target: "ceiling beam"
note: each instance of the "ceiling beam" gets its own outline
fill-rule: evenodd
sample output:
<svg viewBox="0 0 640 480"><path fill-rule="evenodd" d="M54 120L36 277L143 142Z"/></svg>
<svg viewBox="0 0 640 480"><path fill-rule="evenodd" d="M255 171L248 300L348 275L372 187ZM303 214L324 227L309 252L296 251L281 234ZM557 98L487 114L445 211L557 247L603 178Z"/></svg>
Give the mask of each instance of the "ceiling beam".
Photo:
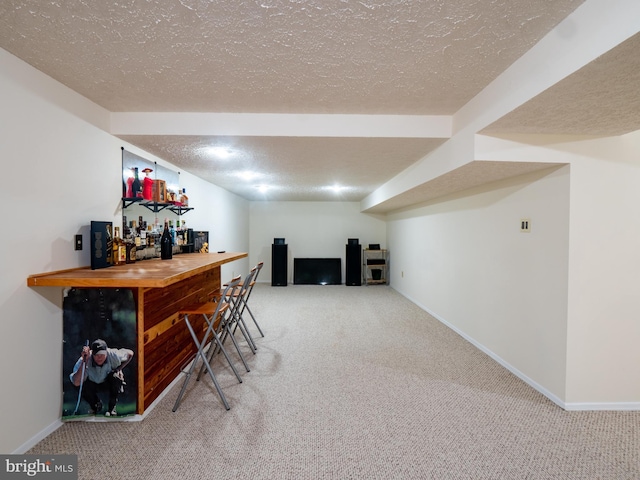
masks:
<svg viewBox="0 0 640 480"><path fill-rule="evenodd" d="M112 112L110 133L114 135L174 135L251 136L309 137L418 138L450 138L452 130L452 116L414 115L364 115L342 114L291 114L245 113L125 112Z"/></svg>

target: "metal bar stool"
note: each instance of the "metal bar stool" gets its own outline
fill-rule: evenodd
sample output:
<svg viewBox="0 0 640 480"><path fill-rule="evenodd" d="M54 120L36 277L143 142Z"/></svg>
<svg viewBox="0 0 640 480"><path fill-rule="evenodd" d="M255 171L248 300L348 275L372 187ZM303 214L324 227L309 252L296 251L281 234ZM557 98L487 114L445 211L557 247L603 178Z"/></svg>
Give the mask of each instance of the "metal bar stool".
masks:
<svg viewBox="0 0 640 480"><path fill-rule="evenodd" d="M217 326L215 332L221 340L221 343L224 344L227 337L230 337L243 364L247 372L251 371L241 351L238 343L230 328L234 320L232 311L233 305L230 300L235 290L241 288L240 284L241 276L236 276L229 283L225 284L221 294L220 302L224 302L227 307L224 312L222 312ZM207 353L209 365L211 363L214 356L218 349L218 344L214 345L212 344ZM203 364L197 377L198 381L206 369Z"/></svg>
<svg viewBox="0 0 640 480"><path fill-rule="evenodd" d="M207 369L217 391L226 409L229 411L230 407L222 390L212 370L204 350L206 346L210 341L211 336L216 344L211 344L210 349L217 347L222 351L238 380L241 384L243 382L225 349L221 340L216 331L216 322L225 312L229 307L228 303L221 301L217 302L207 302L188 306L180 311L184 318L197 350L196 355L186 375L183 385L173 408L174 413L179 406L181 401L199 358L202 358L204 364L203 367ZM202 315L206 322L207 328L201 341L198 337L189 319L189 315L198 315Z"/></svg>
<svg viewBox="0 0 640 480"><path fill-rule="evenodd" d="M239 328L246 340L253 354L255 354L257 349L255 342L249 331L243 318L241 308L248 292L249 292L249 287L257 271L255 266L246 277L242 285L233 291L229 292L224 296L230 304L230 309L229 320L231 325L233 325L233 334ZM223 337L223 343L225 337Z"/></svg>
<svg viewBox="0 0 640 480"><path fill-rule="evenodd" d="M241 300L242 304L242 309L240 313L241 317L244 312L246 308L247 312L248 311L253 321L262 337L265 336L256 319L248 305L248 301L259 274L263 266L263 262L259 262L255 268L255 273L253 278L250 284L247 292L245 297Z"/></svg>

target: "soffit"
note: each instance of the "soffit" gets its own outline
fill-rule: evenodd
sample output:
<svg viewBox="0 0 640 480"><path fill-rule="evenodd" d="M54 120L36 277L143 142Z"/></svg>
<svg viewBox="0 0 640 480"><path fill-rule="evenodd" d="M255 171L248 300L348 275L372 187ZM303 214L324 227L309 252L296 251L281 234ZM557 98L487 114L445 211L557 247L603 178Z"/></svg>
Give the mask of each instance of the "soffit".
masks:
<svg viewBox="0 0 640 480"><path fill-rule="evenodd" d="M608 52L482 130L482 134L534 134L610 136L622 135L640 129L640 34L637 34Z"/></svg>

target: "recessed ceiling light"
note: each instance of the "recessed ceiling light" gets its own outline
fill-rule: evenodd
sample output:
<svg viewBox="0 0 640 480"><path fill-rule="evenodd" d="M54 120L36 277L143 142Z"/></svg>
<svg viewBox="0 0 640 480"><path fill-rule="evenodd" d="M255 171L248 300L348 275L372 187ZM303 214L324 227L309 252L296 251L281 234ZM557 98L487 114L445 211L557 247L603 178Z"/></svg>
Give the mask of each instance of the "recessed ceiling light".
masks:
<svg viewBox="0 0 640 480"><path fill-rule="evenodd" d="M348 187L337 185L330 185L332 186L328 186L324 187L324 189L334 191L335 193L339 193L344 190L348 189Z"/></svg>
<svg viewBox="0 0 640 480"><path fill-rule="evenodd" d="M243 180L250 181L255 179L261 176L262 175L258 173L253 171L240 171L242 172L237 172L235 175L243 179Z"/></svg>
<svg viewBox="0 0 640 480"><path fill-rule="evenodd" d="M259 192L263 193L267 192L270 188L270 186L266 185L256 185L256 189L257 188Z"/></svg>
<svg viewBox="0 0 640 480"><path fill-rule="evenodd" d="M207 147L206 151L208 155L217 157L221 159L226 159L233 155L233 151L226 147L215 146L213 147Z"/></svg>

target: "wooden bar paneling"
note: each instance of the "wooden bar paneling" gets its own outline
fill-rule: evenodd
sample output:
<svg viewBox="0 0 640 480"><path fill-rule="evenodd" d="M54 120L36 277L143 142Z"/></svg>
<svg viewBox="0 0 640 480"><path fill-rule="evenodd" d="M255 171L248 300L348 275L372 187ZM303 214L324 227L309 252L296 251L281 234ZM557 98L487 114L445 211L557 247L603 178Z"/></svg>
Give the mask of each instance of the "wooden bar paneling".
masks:
<svg viewBox="0 0 640 480"><path fill-rule="evenodd" d="M182 368L195 353L192 340L184 322L179 322L164 335L149 343L145 348L147 361L145 364L144 402L146 409L180 373Z"/></svg>
<svg viewBox="0 0 640 480"><path fill-rule="evenodd" d="M138 413L142 414L151 404L181 372L194 356L196 349L183 317L178 313L188 304L210 301L212 292L219 291L221 284L220 265L248 256L246 253L226 253L222 254L179 254L170 261L148 260L132 264L96 270L84 268L32 275L27 280L28 286L97 287L120 287L133 289L137 305L137 335L138 387ZM206 327L204 319L195 317L190 320L201 337Z"/></svg>
<svg viewBox="0 0 640 480"><path fill-rule="evenodd" d="M213 289L220 288L220 268L211 270L192 276L167 288L162 288L148 289L145 293L145 314L144 329L147 331L170 316L179 311L181 307L190 304L202 302L209 300L209 292Z"/></svg>
<svg viewBox="0 0 640 480"><path fill-rule="evenodd" d="M143 346L145 359L144 368L144 405L146 409L168 385L180 374L182 368L196 353L196 349L183 317L178 313L189 304L205 302L211 299L211 292L220 290L220 269L216 268L189 277L166 288L146 289L144 297L144 321ZM200 339L206 328L204 319L192 316L190 320Z"/></svg>

